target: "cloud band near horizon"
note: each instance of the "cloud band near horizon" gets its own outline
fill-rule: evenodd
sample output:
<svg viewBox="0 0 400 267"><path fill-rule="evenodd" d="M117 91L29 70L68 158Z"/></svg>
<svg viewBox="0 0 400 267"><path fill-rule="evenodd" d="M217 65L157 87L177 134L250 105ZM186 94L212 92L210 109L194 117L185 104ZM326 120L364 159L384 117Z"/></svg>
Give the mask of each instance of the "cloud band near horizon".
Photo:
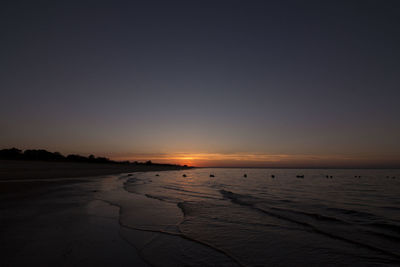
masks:
<svg viewBox="0 0 400 267"><path fill-rule="evenodd" d="M136 153L123 155L114 156L110 157L115 160L144 161L149 160L160 163L169 163L202 167L309 167L313 168L322 167L342 167L347 168L351 167L372 168L391 168L400 166L400 160L394 155L343 155L319 155L301 154L297 155L281 154L240 153Z"/></svg>

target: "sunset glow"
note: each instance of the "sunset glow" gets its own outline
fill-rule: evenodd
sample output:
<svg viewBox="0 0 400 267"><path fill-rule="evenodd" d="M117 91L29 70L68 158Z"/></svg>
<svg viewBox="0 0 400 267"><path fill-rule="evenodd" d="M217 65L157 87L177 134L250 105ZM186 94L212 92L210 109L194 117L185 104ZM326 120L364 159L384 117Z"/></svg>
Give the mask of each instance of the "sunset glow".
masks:
<svg viewBox="0 0 400 267"><path fill-rule="evenodd" d="M3 12L7 30L3 35L2 79L0 83L5 92L0 99L1 148L42 149L68 154L94 155L119 160L166 162L199 166L322 167L327 166L400 167L399 83L398 66L400 60L398 30L398 10L386 1L360 3L315 1L311 3L284 4L261 0L253 3L186 1L177 5L164 0L161 4L131 1L121 4L99 5L90 12L77 12L81 6L56 3L42 9L38 3L23 7L16 3Z"/></svg>
<svg viewBox="0 0 400 267"><path fill-rule="evenodd" d="M213 153L167 153L163 154L134 154L125 156L115 157L113 159L118 160L141 161L151 160L160 163L169 163L192 166L203 167L315 167L320 166L333 167L344 166L342 167L355 166L373 166L373 164L381 164L384 162L395 163L396 161L387 157L383 157L340 155L298 155L276 154L233 153L231 154Z"/></svg>

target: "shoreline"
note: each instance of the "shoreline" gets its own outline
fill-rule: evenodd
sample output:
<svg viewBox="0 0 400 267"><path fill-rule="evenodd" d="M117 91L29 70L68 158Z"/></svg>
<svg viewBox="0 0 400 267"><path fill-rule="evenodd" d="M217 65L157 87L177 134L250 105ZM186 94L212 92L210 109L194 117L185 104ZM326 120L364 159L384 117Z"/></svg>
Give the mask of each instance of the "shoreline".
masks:
<svg viewBox="0 0 400 267"><path fill-rule="evenodd" d="M182 211L174 204L164 202L126 191L123 182L131 177L125 172L118 175L100 175L96 177L79 177L23 180L19 179L11 181L0 180L0 191L7 185L14 185L22 188L22 192L9 188L8 193L0 195L0 212L2 216L0 223L0 249L4 252L3 262L5 266L28 266L32 265L49 266L54 265L73 266L184 266L184 258L195 265L228 266L240 265L226 254L212 247L186 237L179 232L177 226L183 219ZM167 168L147 168L140 171L167 171Z"/></svg>
<svg viewBox="0 0 400 267"><path fill-rule="evenodd" d="M64 162L31 161L6 160L0 160L0 180L33 179L43 179L85 177L107 175L132 172L162 171L173 170L182 170L192 168L176 165L166 166L154 164L155 165L130 165L110 163L86 163Z"/></svg>
<svg viewBox="0 0 400 267"><path fill-rule="evenodd" d="M98 195L107 192L107 181L122 174L132 172L160 171L175 170L180 169L162 166L125 166L110 164L36 162L7 161L0 161L0 224L0 249L5 253L2 261L4 266L50 266L54 265L65 266L149 266L137 249L123 238L119 221L120 212L118 208L99 200Z"/></svg>
<svg viewBox="0 0 400 267"><path fill-rule="evenodd" d="M118 222L119 210L98 200L96 195L102 191L102 183L107 180L108 176L100 176L95 179L65 178L54 182L51 178L46 181L18 181L1 183L1 188L6 184L21 185L23 190L1 194L0 209L2 216L0 223L1 230L0 241L0 249L4 252L3 262L4 266L51 266L55 265L64 266L111 266L115 264L119 266L147 266L136 250L120 237L120 227Z"/></svg>
<svg viewBox="0 0 400 267"><path fill-rule="evenodd" d="M156 171L183 170L190 168L181 166L139 165L135 165L91 163L52 162L39 161L0 160L0 200L10 199L27 198L39 195L55 187L67 184L86 182L90 180L99 180L99 176L114 175L125 173Z"/></svg>

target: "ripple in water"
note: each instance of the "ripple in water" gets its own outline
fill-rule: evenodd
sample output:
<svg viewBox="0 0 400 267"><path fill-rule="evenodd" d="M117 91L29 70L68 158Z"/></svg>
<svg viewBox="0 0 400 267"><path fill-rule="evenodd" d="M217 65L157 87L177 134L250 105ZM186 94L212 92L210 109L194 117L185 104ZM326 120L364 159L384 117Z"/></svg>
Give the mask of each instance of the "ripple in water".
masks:
<svg viewBox="0 0 400 267"><path fill-rule="evenodd" d="M195 169L185 172L186 178L178 171L164 172L156 178L154 173L143 173L127 180L124 186L125 194L143 198L120 203L122 209L121 219L126 226L133 228L143 228L160 232L164 231L191 242L204 249L202 253L183 256L187 261L183 263L174 262L179 265L225 265L236 264L249 266L270 265L278 266L311 265L335 266L342 265L398 265L400 261L400 212L400 179L386 179L386 177L400 176L400 170L299 170L267 169ZM152 213L137 216L137 211L148 206ZM167 244L159 241L154 246L163 247ZM138 222L142 216L146 218L139 226ZM121 202L119 194L113 201ZM295 177L301 174L305 178L299 179ZM139 205L133 205L131 201L138 201ZM210 177L211 172L216 177Z"/></svg>

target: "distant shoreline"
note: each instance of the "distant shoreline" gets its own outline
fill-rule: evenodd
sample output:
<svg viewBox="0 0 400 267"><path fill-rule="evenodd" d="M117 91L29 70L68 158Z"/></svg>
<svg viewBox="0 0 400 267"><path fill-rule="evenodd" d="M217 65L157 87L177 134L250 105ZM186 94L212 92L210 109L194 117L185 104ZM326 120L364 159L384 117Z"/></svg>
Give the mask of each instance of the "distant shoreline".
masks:
<svg viewBox="0 0 400 267"><path fill-rule="evenodd" d="M75 154L70 154L66 156L58 152L50 152L44 149L31 149L21 150L17 148L13 147L8 149L0 149L0 160L7 160L30 161L59 162L82 163L93 163L110 164L137 165L155 166L162 167L180 167L180 165L176 164L158 163L154 163L150 160L142 162L136 161L132 162L127 160L123 161L117 161L104 157L97 157L92 154L86 157L81 155ZM188 167L185 164L184 167Z"/></svg>
<svg viewBox="0 0 400 267"><path fill-rule="evenodd" d="M241 166L237 167L236 166L218 167L213 166L209 167L210 166L198 167L197 166L194 168L210 168L225 169L223 168L230 169L319 169L323 170L330 169L340 170L341 169L346 170L359 169L372 170L387 169L391 169L395 170L400 169L400 167L245 167Z"/></svg>
<svg viewBox="0 0 400 267"><path fill-rule="evenodd" d="M62 162L40 161L8 160L0 160L0 180L40 179L65 178L80 178L103 175L107 175L123 173L134 172L161 171L190 169L192 167L188 167L176 165L159 165L155 164L149 165L122 164L114 163L95 163L73 162Z"/></svg>

